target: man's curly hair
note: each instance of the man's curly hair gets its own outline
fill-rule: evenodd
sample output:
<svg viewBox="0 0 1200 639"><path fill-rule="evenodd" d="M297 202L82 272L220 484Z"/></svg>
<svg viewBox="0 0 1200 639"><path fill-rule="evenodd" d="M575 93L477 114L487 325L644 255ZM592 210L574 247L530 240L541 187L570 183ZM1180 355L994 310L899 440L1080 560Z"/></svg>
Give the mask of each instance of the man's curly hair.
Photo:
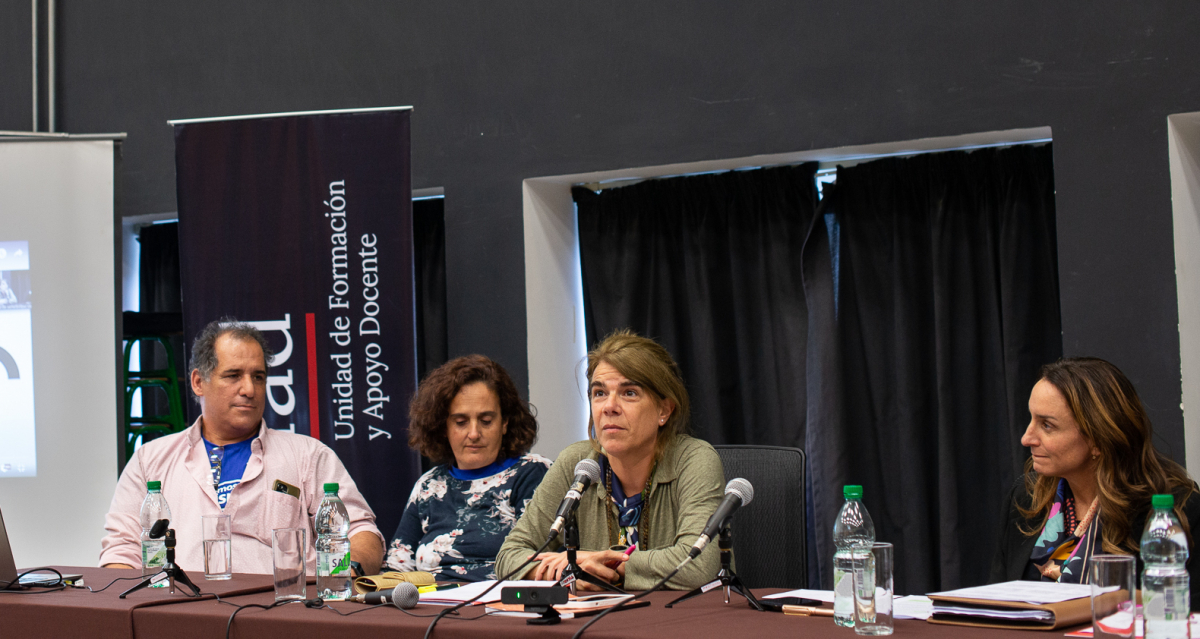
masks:
<svg viewBox="0 0 1200 639"><path fill-rule="evenodd" d="M521 399L511 378L504 368L489 358L476 354L453 359L430 373L420 385L409 406L409 446L437 464L454 462L455 458L447 436L447 424L451 403L462 387L477 382L481 382L498 395L502 422L507 421L507 431L503 436L499 459L518 457L528 452L537 439L538 425L531 404Z"/></svg>

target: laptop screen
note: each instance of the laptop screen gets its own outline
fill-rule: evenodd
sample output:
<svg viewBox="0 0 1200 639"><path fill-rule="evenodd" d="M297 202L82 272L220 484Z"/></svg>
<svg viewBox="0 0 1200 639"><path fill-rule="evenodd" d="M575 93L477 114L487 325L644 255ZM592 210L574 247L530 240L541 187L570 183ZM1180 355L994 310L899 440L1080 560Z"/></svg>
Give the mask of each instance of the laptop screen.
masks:
<svg viewBox="0 0 1200 639"><path fill-rule="evenodd" d="M0 588L7 587L15 581L17 577L17 572L14 558L11 549L7 533L4 524L2 512L0 512Z"/></svg>

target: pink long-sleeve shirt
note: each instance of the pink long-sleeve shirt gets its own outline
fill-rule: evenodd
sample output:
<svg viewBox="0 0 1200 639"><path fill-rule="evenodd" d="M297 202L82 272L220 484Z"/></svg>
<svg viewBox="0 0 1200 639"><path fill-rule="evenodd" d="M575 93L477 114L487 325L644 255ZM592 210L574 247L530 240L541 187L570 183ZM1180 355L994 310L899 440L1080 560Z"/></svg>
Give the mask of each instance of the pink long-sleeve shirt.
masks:
<svg viewBox="0 0 1200 639"><path fill-rule="evenodd" d="M240 483L231 492L223 511L218 504L199 420L185 431L157 439L139 448L121 474L106 520L107 533L102 542L99 564L120 563L141 567L139 511L150 481L159 480L172 513L171 526L177 532L176 563L186 571L203 571L201 515L229 514L232 532L232 569L236 573L272 574L271 539L272 529L300 527L308 530L307 574L315 574L314 517L323 496L323 483L337 482L351 521L349 537L368 530L384 542L375 524L375 516L334 451L312 437L267 428L264 422L251 446L251 455ZM300 489L300 499L271 489L277 479Z"/></svg>

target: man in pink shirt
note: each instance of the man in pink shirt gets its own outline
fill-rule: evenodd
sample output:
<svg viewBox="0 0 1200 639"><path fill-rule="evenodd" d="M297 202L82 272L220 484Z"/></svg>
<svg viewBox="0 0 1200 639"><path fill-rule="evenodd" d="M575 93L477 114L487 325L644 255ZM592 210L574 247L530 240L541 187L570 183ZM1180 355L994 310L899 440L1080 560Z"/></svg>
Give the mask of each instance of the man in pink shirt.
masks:
<svg viewBox="0 0 1200 639"><path fill-rule="evenodd" d="M210 323L194 341L190 385L201 407L201 416L188 430L151 441L138 449L123 471L107 515L100 564L106 567L131 568L142 566L139 512L149 481L160 481L172 515L170 525L177 532L176 563L187 571L203 571L201 516L215 514L230 514L232 534L232 565L235 573L272 573L271 538L272 529L299 527L308 529L308 574L315 574L314 517L323 496L323 483L336 481L350 518L351 558L357 573L377 574L385 546L373 513L335 453L315 438L267 428L262 418L266 400L267 361L272 354L259 330L247 324L225 320Z"/></svg>

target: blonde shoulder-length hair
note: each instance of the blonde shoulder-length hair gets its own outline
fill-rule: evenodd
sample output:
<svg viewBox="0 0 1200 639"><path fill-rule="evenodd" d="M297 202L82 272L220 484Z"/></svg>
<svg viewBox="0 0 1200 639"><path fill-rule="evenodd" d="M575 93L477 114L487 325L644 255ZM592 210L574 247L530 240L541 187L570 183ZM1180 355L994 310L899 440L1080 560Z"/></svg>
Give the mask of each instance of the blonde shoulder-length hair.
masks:
<svg viewBox="0 0 1200 639"><path fill-rule="evenodd" d="M587 380L590 385L597 366L602 362L610 365L626 378L638 384L658 401L671 400L675 407L665 424L660 427L655 444L655 460L659 459L674 438L687 431L690 417L690 407L688 394L676 363L665 348L652 339L640 336L628 329L620 329L610 334L588 354ZM593 449L598 452L603 452L596 437L594 421L589 410L588 433Z"/></svg>

